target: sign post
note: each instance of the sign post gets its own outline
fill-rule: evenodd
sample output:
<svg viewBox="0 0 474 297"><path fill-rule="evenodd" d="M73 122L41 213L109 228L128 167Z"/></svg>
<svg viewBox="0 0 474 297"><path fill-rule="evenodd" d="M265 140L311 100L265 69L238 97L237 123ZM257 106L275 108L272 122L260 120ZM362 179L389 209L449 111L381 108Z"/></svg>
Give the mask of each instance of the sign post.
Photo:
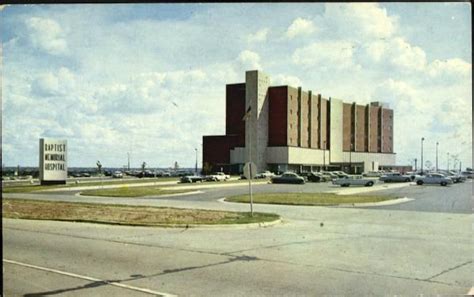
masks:
<svg viewBox="0 0 474 297"><path fill-rule="evenodd" d="M253 201L252 184L252 180L256 175L257 169L256 165L252 162L247 162L244 167L243 169L244 175L249 181L249 190L250 202L251 212L251 216L253 216Z"/></svg>

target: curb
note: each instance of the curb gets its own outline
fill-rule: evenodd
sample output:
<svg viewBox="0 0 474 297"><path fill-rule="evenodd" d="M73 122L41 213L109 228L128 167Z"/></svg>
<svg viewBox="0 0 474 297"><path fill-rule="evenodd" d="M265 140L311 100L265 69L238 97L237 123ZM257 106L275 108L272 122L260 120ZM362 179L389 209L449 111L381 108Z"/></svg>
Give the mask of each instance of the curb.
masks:
<svg viewBox="0 0 474 297"><path fill-rule="evenodd" d="M379 202L357 203L334 204L320 205L301 205L295 204L293 205L289 204L267 203L258 203L265 205L274 205L287 206L294 207L292 206L305 207L358 207L377 206L394 205L409 202L416 199L404 197L402 198L397 198L383 201ZM217 200L219 202L226 204L244 204L240 202L231 202L225 201L226 197L224 197Z"/></svg>
<svg viewBox="0 0 474 297"><path fill-rule="evenodd" d="M274 221L257 223L239 224L221 224L211 225L199 224L177 225L162 225L164 226L155 225L158 227L185 228L189 228L198 229L196 228L205 229L231 229L264 228L274 226L274 225L282 223L282 219L281 218Z"/></svg>
<svg viewBox="0 0 474 297"><path fill-rule="evenodd" d="M150 195L148 196L128 197L124 197L104 196L95 196L85 195L81 195L82 191L77 193L73 195L79 197L96 198L111 198L124 199L122 198L129 199L131 198L136 199L147 199L159 197L159 198L164 197L168 197L181 196L198 194L205 193L202 191L192 191L188 192L171 194L156 195L154 196Z"/></svg>

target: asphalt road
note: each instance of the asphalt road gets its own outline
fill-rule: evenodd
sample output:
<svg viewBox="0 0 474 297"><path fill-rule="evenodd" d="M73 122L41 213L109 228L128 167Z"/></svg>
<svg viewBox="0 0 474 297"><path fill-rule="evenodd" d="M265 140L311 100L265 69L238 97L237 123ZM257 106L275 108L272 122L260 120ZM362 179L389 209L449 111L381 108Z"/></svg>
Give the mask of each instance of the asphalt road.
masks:
<svg viewBox="0 0 474 297"><path fill-rule="evenodd" d="M444 295L465 294L473 285L473 262L471 196L472 182L445 187L379 185L383 192L415 199L409 203L368 208L310 207L271 205L255 205L255 210L280 213L284 223L265 228L227 227L186 229L127 227L79 223L3 219L3 283L5 296L33 296L46 295L69 296L140 296L165 294L203 296L344 295ZM217 198L246 192L249 188L242 186L211 189L202 189L203 193L185 196L129 199L81 197L55 193L36 195L40 199L125 203L248 211L248 205L217 202ZM254 187L254 192L336 190L330 184L308 184L303 186L293 185L260 185ZM9 194L15 197L22 194Z"/></svg>
<svg viewBox="0 0 474 297"><path fill-rule="evenodd" d="M279 184L266 184L261 182L252 186L253 193L290 192L303 192L307 193L316 192L349 191L356 189L369 190L368 195L376 195L380 194L389 195L397 197L407 197L415 200L408 203L399 204L387 206L367 207L369 208L431 212L456 213L463 213L470 214L473 210L472 190L473 186L472 179L464 183L455 184L445 187L437 185L428 185L418 186L413 183L377 183L372 187L356 187L344 188L327 183L307 183L303 185ZM206 188L209 184L187 185L183 186L195 186L190 191L199 191L202 193L188 195L176 196L172 199L181 201L204 202L212 202L220 198L237 195L248 194L249 191L248 184L233 185L222 183L210 184L211 186L224 186L216 188ZM130 199L122 198L118 199L110 198L106 198L96 199L84 197L77 197L78 191L68 191L66 192L55 192L40 194L28 195L29 198L35 198L58 200L69 200L94 202L117 203L129 203L133 204L140 200L144 200L146 204L153 204L153 200L168 200L170 197L149 197L141 199L134 198ZM12 197L20 197L25 196L24 194L17 194ZM70 197L76 195L73 199Z"/></svg>

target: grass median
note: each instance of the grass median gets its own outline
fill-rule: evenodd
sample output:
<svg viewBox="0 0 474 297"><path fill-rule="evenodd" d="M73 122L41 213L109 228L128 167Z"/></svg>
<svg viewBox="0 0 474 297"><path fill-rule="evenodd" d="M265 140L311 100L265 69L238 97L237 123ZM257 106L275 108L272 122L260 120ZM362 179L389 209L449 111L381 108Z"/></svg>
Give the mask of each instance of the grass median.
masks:
<svg viewBox="0 0 474 297"><path fill-rule="evenodd" d="M364 203L379 202L394 199L397 197L377 195L338 195L331 193L260 193L253 195L253 203L272 204L295 205L304 205L323 206L345 204L351 204ZM226 201L231 202L249 203L249 195L240 195L226 198Z"/></svg>
<svg viewBox="0 0 474 297"><path fill-rule="evenodd" d="M49 220L84 222L126 225L147 226L167 226L204 225L235 224L241 224L271 222L280 219L278 215L270 213L254 213L253 218L248 212L233 212L208 210L186 209L163 207L132 206L109 204L79 203L21 199L2 199L2 217L18 219Z"/></svg>
<svg viewBox="0 0 474 297"><path fill-rule="evenodd" d="M58 185L49 185L27 184L2 184L2 193L22 193L33 192L51 189L67 188L68 189L78 187L92 186L109 185L133 184L142 183L146 183L150 184L162 182L175 182L178 184L179 179L174 177L170 178L165 176L164 178L160 178L152 179L154 178L136 179L105 179L102 181L99 180L95 181L80 181L76 183L70 181L66 184Z"/></svg>
<svg viewBox="0 0 474 297"><path fill-rule="evenodd" d="M178 190L180 189L166 190L162 189L164 188L158 187L131 187L123 186L123 187L107 189L98 189L82 191L81 194L83 196L92 196L115 197L133 197L156 196L167 195L172 194L176 194L190 192L189 189Z"/></svg>

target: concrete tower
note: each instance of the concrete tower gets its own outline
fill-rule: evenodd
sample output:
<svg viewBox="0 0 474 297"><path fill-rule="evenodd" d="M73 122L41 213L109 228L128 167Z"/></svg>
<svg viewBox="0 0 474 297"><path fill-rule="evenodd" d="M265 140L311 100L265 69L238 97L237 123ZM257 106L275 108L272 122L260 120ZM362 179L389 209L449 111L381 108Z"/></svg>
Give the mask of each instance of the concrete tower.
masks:
<svg viewBox="0 0 474 297"><path fill-rule="evenodd" d="M251 106L251 113L250 117L246 122L245 137L246 141L245 154L245 159L247 163L249 160L249 144L251 144L251 159L256 165L258 171L266 170L266 150L268 142L268 89L270 85L270 77L262 72L255 70L246 72L246 110Z"/></svg>

